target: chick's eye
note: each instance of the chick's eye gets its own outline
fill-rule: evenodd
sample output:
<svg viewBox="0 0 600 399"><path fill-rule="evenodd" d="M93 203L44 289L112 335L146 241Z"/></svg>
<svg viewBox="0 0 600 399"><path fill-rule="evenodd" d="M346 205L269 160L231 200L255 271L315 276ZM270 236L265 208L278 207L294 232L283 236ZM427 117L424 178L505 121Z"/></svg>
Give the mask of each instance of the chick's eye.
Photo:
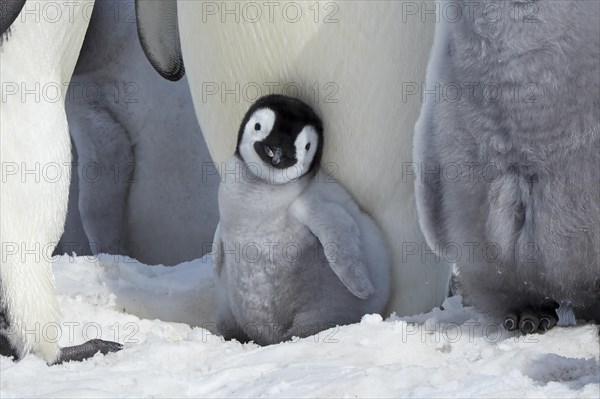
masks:
<svg viewBox="0 0 600 399"><path fill-rule="evenodd" d="M310 149L311 145L311 143L307 143L305 147L305 150L308 151Z"/></svg>
<svg viewBox="0 0 600 399"><path fill-rule="evenodd" d="M256 131L259 131L261 129L261 125L260 123L256 123L254 127Z"/></svg>

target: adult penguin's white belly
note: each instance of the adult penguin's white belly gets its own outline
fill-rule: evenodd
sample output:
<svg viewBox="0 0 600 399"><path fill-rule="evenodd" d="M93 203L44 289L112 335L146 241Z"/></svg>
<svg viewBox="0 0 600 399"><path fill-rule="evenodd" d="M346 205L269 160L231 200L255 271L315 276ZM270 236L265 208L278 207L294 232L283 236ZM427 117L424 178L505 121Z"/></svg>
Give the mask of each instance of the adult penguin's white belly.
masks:
<svg viewBox="0 0 600 399"><path fill-rule="evenodd" d="M8 337L12 345L21 355L31 351L52 363L60 353L56 340L40 333L32 333L51 324L58 326L60 321L58 305L54 292L50 260L52 251L62 232L66 214L71 159L70 142L64 105L67 88L88 24L93 0L53 3L30 0L25 5L0 46L0 66L2 85L2 100L0 104L0 119L2 178L0 194L1 212L0 219L2 246L2 262L0 272L0 312L4 313L12 331Z"/></svg>
<svg viewBox="0 0 600 399"><path fill-rule="evenodd" d="M249 106L259 95L274 92L300 97L320 113L325 125L325 150L322 163L354 196L361 206L373 216L382 228L394 254L394 292L388 308L401 314L413 314L440 305L448 290L449 267L426 251L427 246L418 226L413 190L413 176L402 172L411 161L413 127L420 109L420 96L403 97L403 83L423 82L433 33L433 23L422 23L420 16L403 14L403 1L298 2L278 3L270 9L262 3L236 4L180 0L178 4L179 26L183 56L197 115L213 158L220 168L235 149L239 122Z"/></svg>

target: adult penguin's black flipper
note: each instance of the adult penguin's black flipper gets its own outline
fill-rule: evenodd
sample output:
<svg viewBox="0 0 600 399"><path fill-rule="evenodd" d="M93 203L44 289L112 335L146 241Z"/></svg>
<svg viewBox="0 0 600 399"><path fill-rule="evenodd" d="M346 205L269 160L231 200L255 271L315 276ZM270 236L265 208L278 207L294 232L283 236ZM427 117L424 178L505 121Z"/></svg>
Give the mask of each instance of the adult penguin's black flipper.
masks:
<svg viewBox="0 0 600 399"><path fill-rule="evenodd" d="M185 70L182 56L178 24L177 7L177 0L136 0L135 3L138 33L143 50L147 58L158 73L164 78L175 82L184 76Z"/></svg>
<svg viewBox="0 0 600 399"><path fill-rule="evenodd" d="M0 3L0 42L15 20L18 16L21 10L25 4L26 0L2 0Z"/></svg>

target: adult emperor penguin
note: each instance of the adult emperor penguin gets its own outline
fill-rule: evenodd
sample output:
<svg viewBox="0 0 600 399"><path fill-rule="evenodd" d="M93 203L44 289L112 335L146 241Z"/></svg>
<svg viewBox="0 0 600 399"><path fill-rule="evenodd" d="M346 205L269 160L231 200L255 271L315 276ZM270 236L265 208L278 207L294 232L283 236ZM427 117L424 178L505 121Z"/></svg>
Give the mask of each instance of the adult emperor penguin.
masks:
<svg viewBox="0 0 600 399"><path fill-rule="evenodd" d="M219 209L221 218L215 234L214 267L217 280L219 330L225 337L271 345L291 338L309 336L331 327L358 322L365 313L382 313L387 302L390 289L390 254L380 230L370 217L363 213L341 185L320 170L319 163L323 147L323 128L319 117L303 101L280 95L267 95L251 106L239 129L236 153L229 161L219 189Z"/></svg>
<svg viewBox="0 0 600 399"><path fill-rule="evenodd" d="M159 79L143 53L137 34L133 0L96 1L80 55L71 81L66 109L71 135L77 151L78 172L72 180L80 187L70 198L67 226L62 239L63 250L79 252L89 238L92 253L112 253L128 255L144 263L172 265L202 257L210 247L218 219L217 194L219 179L198 124L186 78L175 83Z"/></svg>
<svg viewBox="0 0 600 399"><path fill-rule="evenodd" d="M80 360L96 353L119 350L119 344L94 339L76 347L60 348L53 333L60 327L59 307L55 296L50 259L52 251L62 231L66 213L71 155L68 129L64 108L64 95L84 37L93 0L60 3L30 0L30 1L2 1L0 65L2 87L2 100L0 104L0 118L2 181L0 193L1 213L0 322L0 354L21 357L28 353L34 353L50 364L71 360Z"/></svg>
<svg viewBox="0 0 600 399"><path fill-rule="evenodd" d="M404 315L423 312L441 304L447 293L450 270L445 262L429 252L418 225L414 196L411 156L413 127L420 107L419 97L408 94L423 80L433 29L434 15L424 19L424 5L399 1L330 1L260 3L197 1L145 1L137 1L138 21L142 42L153 65L166 77L175 78L183 72L182 54L200 124L214 161L223 168L235 141L236 122L242 118L248 106L262 94L278 93L292 95L303 100L322 116L328 136L321 164L345 186L363 209L371 215L382 229L393 255L393 293L388 309Z"/></svg>
<svg viewBox="0 0 600 399"><path fill-rule="evenodd" d="M459 2L462 8L471 7L471 13L451 22L443 21L438 25L433 52L427 74L427 90L438 95L426 99L416 130L414 157L422 173L415 183L420 222L431 248L451 255L459 266L461 284L474 306L502 322L507 329L530 333L551 328L557 321L556 307L572 308L578 318L600 320L600 153L600 3L596 1L538 2L534 1L484 2L477 5Z"/></svg>

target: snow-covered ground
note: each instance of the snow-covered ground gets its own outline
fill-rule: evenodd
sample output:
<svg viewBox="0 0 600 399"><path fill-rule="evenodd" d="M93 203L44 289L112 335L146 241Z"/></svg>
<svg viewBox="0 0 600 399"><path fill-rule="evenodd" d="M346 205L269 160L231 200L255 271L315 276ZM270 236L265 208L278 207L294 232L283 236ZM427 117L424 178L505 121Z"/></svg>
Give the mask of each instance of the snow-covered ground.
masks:
<svg viewBox="0 0 600 399"><path fill-rule="evenodd" d="M600 346L597 326L558 327L543 335L522 336L501 331L470 308L463 307L458 297L447 299L442 308L426 314L405 318L391 317L385 320L376 315L365 316L360 324L327 330L316 336L268 347L225 341L209 332L214 326L212 294L214 290L210 260L206 258L174 267L146 266L126 258L104 255L94 258L57 258L54 263L57 290L64 318L60 339L61 345L72 345L96 337L125 343L124 350L104 357L99 355L85 362L48 367L39 359L29 356L17 363L0 357L0 397L266 397L573 397L600 398ZM55 328L42 333L55 337L59 329Z"/></svg>

